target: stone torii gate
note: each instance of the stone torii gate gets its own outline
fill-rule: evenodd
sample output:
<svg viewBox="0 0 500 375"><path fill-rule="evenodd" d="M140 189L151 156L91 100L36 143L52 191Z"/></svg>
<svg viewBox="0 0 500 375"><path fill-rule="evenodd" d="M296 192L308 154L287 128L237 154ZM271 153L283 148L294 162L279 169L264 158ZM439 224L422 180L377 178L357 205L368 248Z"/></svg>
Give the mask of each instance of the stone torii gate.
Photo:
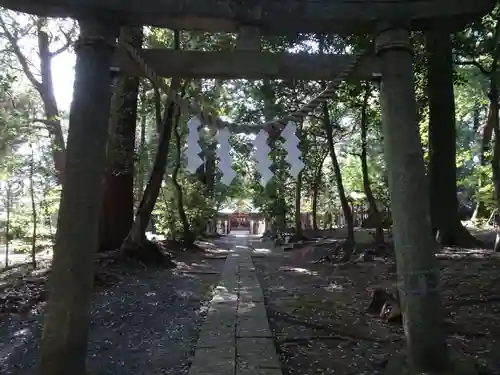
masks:
<svg viewBox="0 0 500 375"><path fill-rule="evenodd" d="M135 63L120 51L115 54L114 49L120 26L150 25L175 29L241 33L242 50L226 52L209 52L154 50L144 51L144 56L158 74L168 76L234 78L285 78L331 80L351 57L271 55L259 52L255 47L256 37L251 30L274 35L294 34L298 32L351 34L370 33L375 36L376 56L365 56L351 77L361 79L370 78L374 72L381 74L381 101L386 161L388 168L400 292L405 319L405 328L411 364L419 364L418 372L427 372L445 349L442 342L429 333L442 331L433 242L430 224L426 178L418 130L409 30L429 30L435 26L448 31L456 30L492 9L494 0L289 0L285 1L234 0L0 0L0 6L43 16L73 17L80 21L81 38L76 47L77 55L75 89L71 111L64 185L62 193L55 252L50 287L50 296L43 340L51 345L43 345L41 375L83 375L92 284L93 252L97 247L98 222L103 190L102 185L109 110L110 64L118 62L128 74L141 74Z"/></svg>

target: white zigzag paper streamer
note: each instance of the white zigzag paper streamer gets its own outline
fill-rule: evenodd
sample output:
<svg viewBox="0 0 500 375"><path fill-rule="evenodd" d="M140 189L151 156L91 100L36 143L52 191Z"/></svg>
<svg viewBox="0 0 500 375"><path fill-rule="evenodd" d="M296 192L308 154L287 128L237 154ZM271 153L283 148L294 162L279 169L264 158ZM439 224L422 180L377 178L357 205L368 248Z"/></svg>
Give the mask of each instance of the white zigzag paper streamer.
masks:
<svg viewBox="0 0 500 375"><path fill-rule="evenodd" d="M227 186L229 186L237 174L232 168L232 159L230 153L230 146L229 139L230 133L227 128L223 128L218 130L216 136L215 136L218 142L219 147L217 148L216 153L219 159L218 167L222 174L221 183Z"/></svg>
<svg viewBox="0 0 500 375"><path fill-rule="evenodd" d="M194 174L199 167L203 164L203 159L198 155L202 150L199 144L200 138L199 129L202 124L198 117L193 117L188 121L187 126L188 130L187 141L187 146L184 152L187 159L187 163L186 170Z"/></svg>
<svg viewBox="0 0 500 375"><path fill-rule="evenodd" d="M305 166L301 159L301 153L298 147L300 141L296 134L297 125L293 122L288 122L288 123L281 133L281 136L286 140L283 144L287 152L287 155L285 159L290 165L290 173L295 179Z"/></svg>
<svg viewBox="0 0 500 375"><path fill-rule="evenodd" d="M261 130L253 141L253 144L256 148L256 153L255 158L257 162L257 166L256 167L261 177L260 184L265 187L269 181L273 176L273 172L269 168L273 162L269 158L269 154L271 150L267 143L268 137L268 133L263 130Z"/></svg>

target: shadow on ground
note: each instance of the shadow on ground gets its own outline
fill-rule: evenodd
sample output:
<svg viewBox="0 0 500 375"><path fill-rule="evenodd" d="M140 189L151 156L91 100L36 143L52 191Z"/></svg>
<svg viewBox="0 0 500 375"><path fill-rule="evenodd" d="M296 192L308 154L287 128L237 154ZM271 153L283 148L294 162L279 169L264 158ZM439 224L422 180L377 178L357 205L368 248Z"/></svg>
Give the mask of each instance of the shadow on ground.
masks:
<svg viewBox="0 0 500 375"><path fill-rule="evenodd" d="M88 358L88 372L103 375L136 375L183 374L187 372L198 336L199 328L207 309L208 302L211 298L212 290L217 284L227 251L222 244L203 253L179 255L176 259L178 265L176 269L159 269L151 270L139 269L129 272L111 287L100 291L94 300L91 321ZM34 310L29 314L2 314L0 326L0 375L30 375L35 373L38 358L43 314L43 306L38 306L38 311Z"/></svg>
<svg viewBox="0 0 500 375"><path fill-rule="evenodd" d="M331 264L317 264L311 258L313 245L301 249L272 254L254 255L253 259L264 293L267 311L285 372L290 375L332 373L354 375L382 373L390 355L404 349L404 338L401 326L388 323L379 318L365 313L370 300L370 288L377 286L385 287L395 284L395 266L391 260L363 262L344 267ZM446 326L452 351L469 355L484 363L496 374L500 374L500 296L497 291L500 280L500 260L480 250L456 250L446 249L440 256L443 298L446 309Z"/></svg>

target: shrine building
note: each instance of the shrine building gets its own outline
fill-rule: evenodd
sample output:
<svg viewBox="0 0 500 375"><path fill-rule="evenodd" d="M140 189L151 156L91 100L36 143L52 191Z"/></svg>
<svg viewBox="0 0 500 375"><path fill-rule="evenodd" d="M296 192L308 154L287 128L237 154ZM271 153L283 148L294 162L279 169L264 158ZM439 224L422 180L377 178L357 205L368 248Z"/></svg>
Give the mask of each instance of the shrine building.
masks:
<svg viewBox="0 0 500 375"><path fill-rule="evenodd" d="M242 232L253 235L263 234L265 229L265 219L258 209L252 207L248 207L244 209L238 208L225 208L220 210L216 215L217 229L218 233L224 234L228 234L232 232Z"/></svg>

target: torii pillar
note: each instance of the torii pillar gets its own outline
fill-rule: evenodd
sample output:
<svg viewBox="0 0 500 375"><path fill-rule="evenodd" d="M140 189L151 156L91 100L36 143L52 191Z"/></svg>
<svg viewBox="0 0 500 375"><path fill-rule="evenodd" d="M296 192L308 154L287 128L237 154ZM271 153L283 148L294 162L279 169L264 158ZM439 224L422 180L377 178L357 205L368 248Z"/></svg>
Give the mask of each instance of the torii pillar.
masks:
<svg viewBox="0 0 500 375"><path fill-rule="evenodd" d="M94 257L98 244L98 226L104 190L103 182L106 157L106 145L108 134L111 77L109 68L114 51L114 45L119 32L119 26L98 22L80 21L80 38L75 48L77 57L73 98L70 115L65 172L60 205L52 267L49 282L49 297L42 339L41 365L39 374L46 375L70 374L81 375L85 367L90 307L93 287L94 265Z"/></svg>
<svg viewBox="0 0 500 375"><path fill-rule="evenodd" d="M438 288L438 267L435 253L437 246L432 236L428 187L418 125L412 61L412 52L409 29L389 26L380 29L376 39L376 52L381 57L382 75L380 91L385 156L389 177L389 187L393 220L394 246L396 250L398 285L405 330L409 364L416 373L443 370L448 363L443 359L446 348L442 323L442 311Z"/></svg>

